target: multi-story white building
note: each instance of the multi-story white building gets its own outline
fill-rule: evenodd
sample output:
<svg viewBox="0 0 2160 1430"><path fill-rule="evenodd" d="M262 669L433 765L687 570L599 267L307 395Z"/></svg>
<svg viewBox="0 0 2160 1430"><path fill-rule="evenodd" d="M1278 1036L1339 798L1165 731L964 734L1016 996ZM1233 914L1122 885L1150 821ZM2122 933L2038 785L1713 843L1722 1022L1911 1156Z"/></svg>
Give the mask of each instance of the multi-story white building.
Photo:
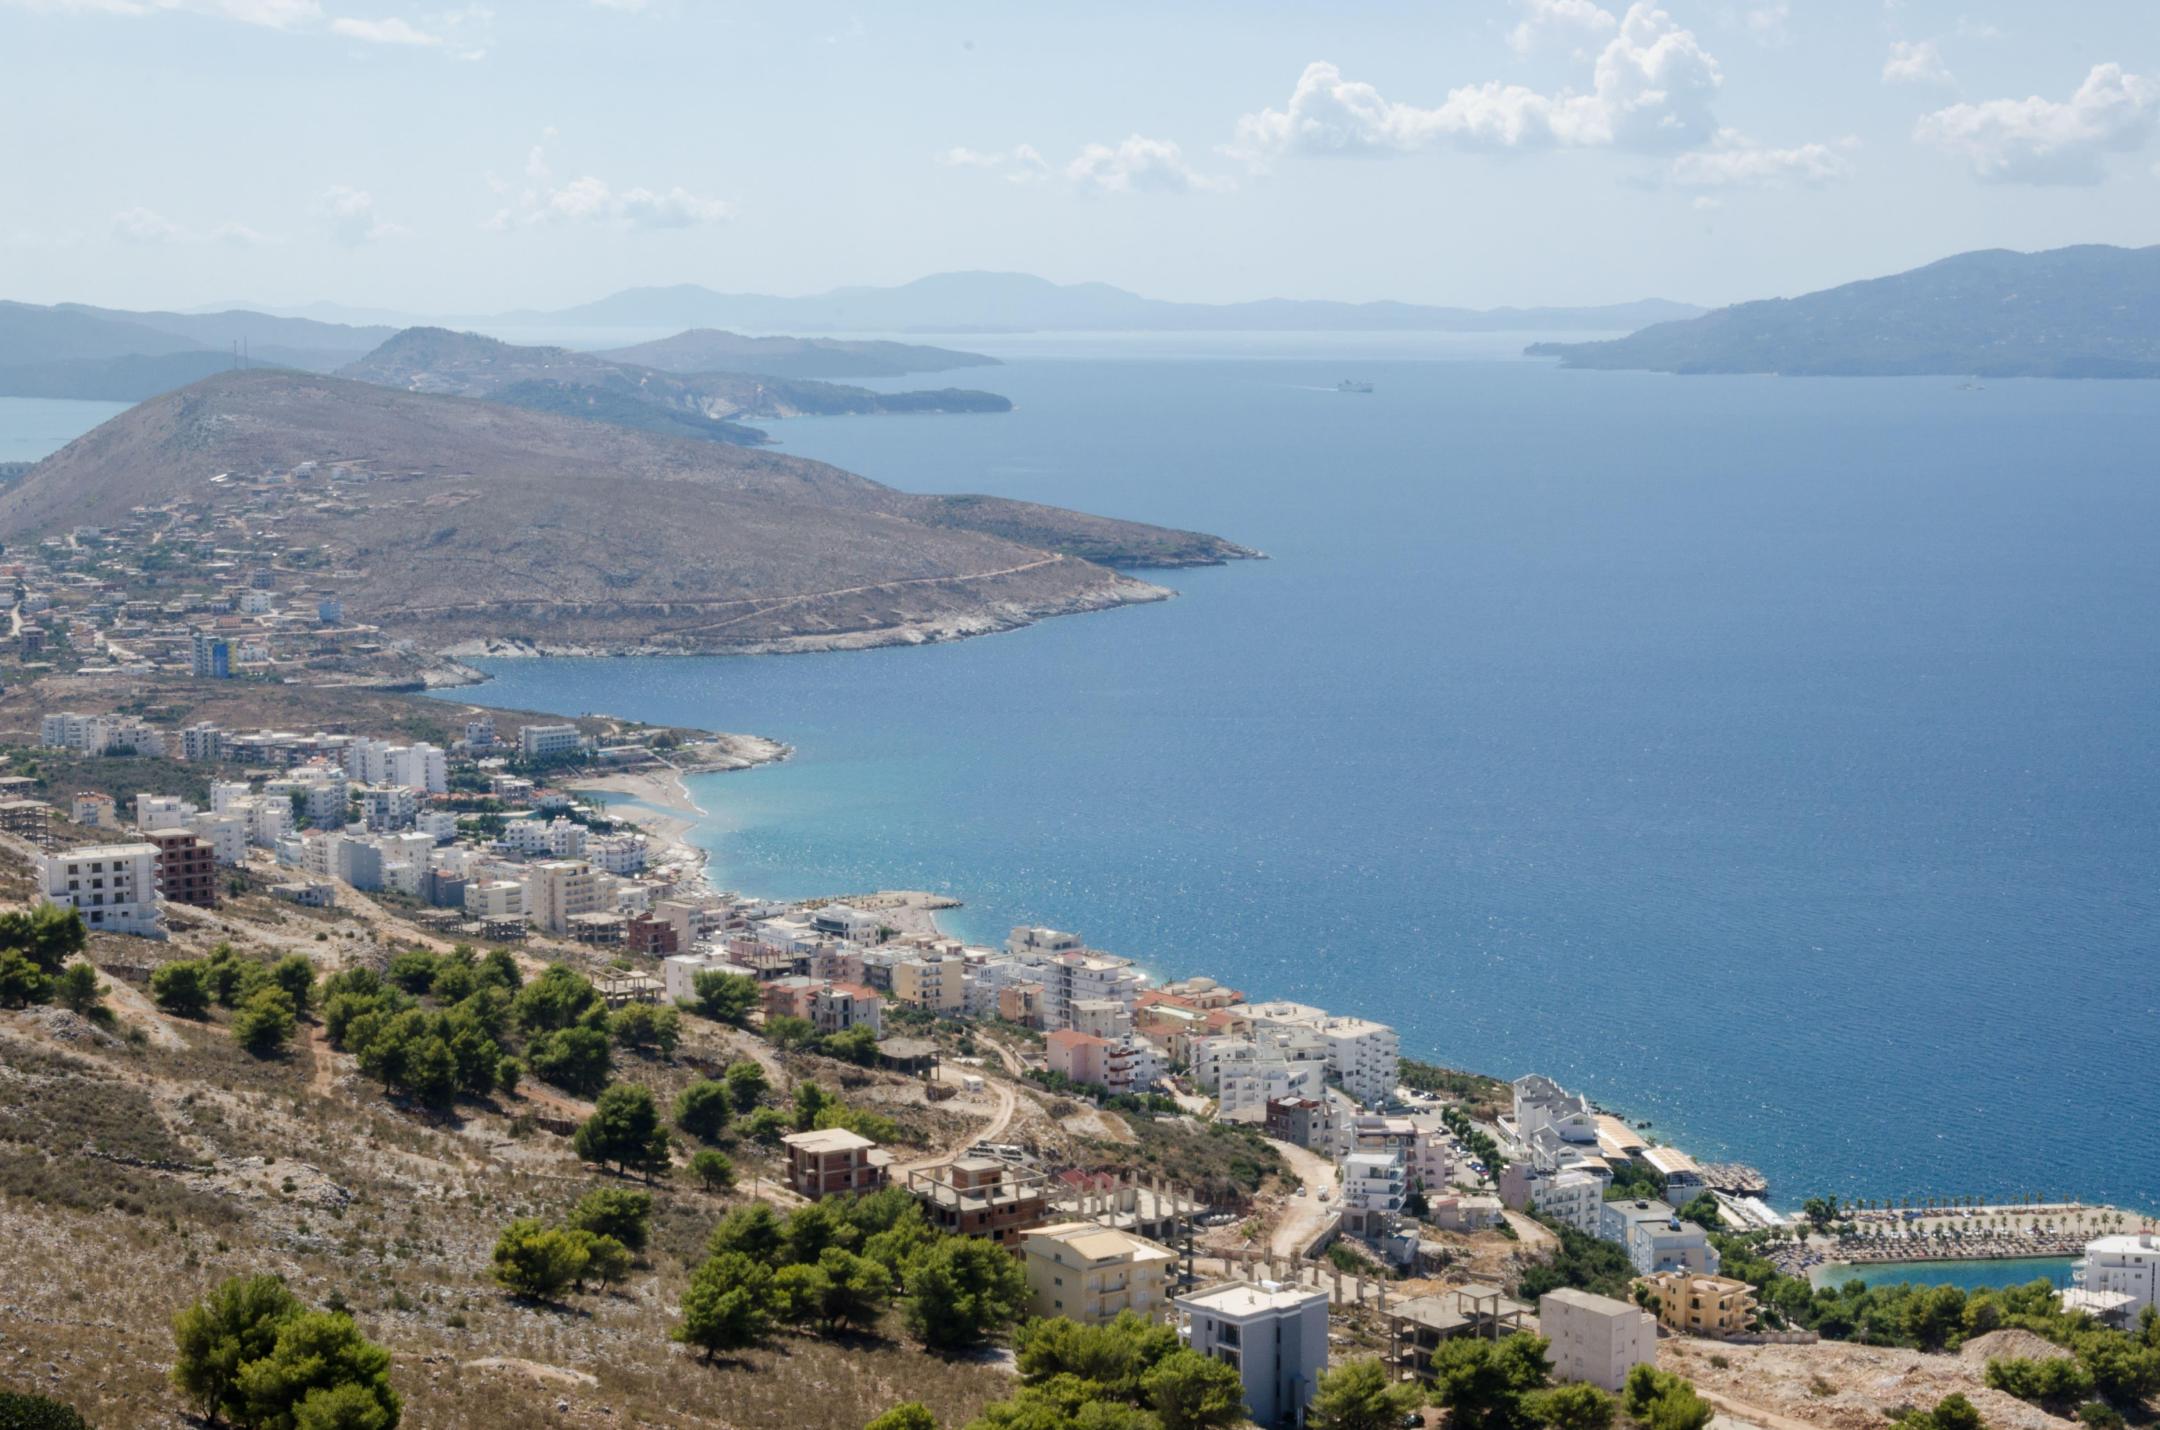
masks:
<svg viewBox="0 0 2160 1430"><path fill-rule="evenodd" d="M92 931L165 938L157 900L157 846L147 843L88 846L47 854L41 858L42 889L46 901L75 908Z"/></svg>
<svg viewBox="0 0 2160 1430"><path fill-rule="evenodd" d="M1630 1370L1638 1364L1655 1364L1658 1321L1654 1316L1634 1305L1573 1288L1566 1288L1545 1294L1539 1302L1539 1329L1549 1340L1555 1382L1586 1382L1611 1392L1620 1392Z"/></svg>
<svg viewBox="0 0 2160 1430"><path fill-rule="evenodd" d="M447 756L444 750L421 741L409 746L391 747L386 758L385 782L428 793L439 794L447 792Z"/></svg>
<svg viewBox="0 0 2160 1430"><path fill-rule="evenodd" d="M526 916L526 887L524 883L512 880L468 881L465 887L464 900L467 912L482 921L504 921L521 919Z"/></svg>
<svg viewBox="0 0 2160 1430"><path fill-rule="evenodd" d="M182 759L191 762L216 762L223 757L226 733L221 727L209 722L200 722L183 729L181 737Z"/></svg>
<svg viewBox="0 0 2160 1430"><path fill-rule="evenodd" d="M371 784L358 787L351 792L359 807L360 817L369 830L379 832L401 831L411 827L417 818L419 807L419 793L412 788L395 784Z"/></svg>
<svg viewBox="0 0 2160 1430"><path fill-rule="evenodd" d="M1321 1099L1326 1096L1324 1075L1327 1064L1319 1061L1292 1062L1270 1057L1235 1057L1217 1062L1215 1089L1219 1121L1257 1123L1266 1121L1269 1102L1291 1098Z"/></svg>
<svg viewBox="0 0 2160 1430"><path fill-rule="evenodd" d="M249 820L243 815L235 812L198 812L187 819L186 826L211 846L217 863L230 867L243 863L250 840Z"/></svg>
<svg viewBox="0 0 2160 1430"><path fill-rule="evenodd" d="M115 828L118 824L116 805L110 796L95 791L77 792L73 797L70 816L73 823L90 828Z"/></svg>
<svg viewBox="0 0 2160 1430"><path fill-rule="evenodd" d="M145 833L186 827L189 821L198 811L194 805L176 796L161 796L145 792L137 795L135 801L135 821L137 829Z"/></svg>
<svg viewBox="0 0 2160 1430"><path fill-rule="evenodd" d="M1342 1203L1346 1210L1381 1213L1400 1212L1407 1195L1407 1174L1401 1154L1396 1152L1357 1152L1343 1157L1340 1164L1343 1178Z"/></svg>
<svg viewBox="0 0 2160 1430"><path fill-rule="evenodd" d="M1715 1276L1721 1268L1721 1257L1700 1225L1680 1219L1672 1207L1660 1200L1636 1199L1604 1203L1601 1210L1600 1237L1620 1244L1640 1274L1679 1271Z"/></svg>
<svg viewBox="0 0 2160 1430"><path fill-rule="evenodd" d="M2130 1320L2134 1321L2141 1307L2160 1306L2160 1238L2149 1232L2106 1236L2088 1243L2083 1259L2074 1267L2074 1279L2079 1288L2087 1292L2132 1296L2137 1304L2127 1309Z"/></svg>
<svg viewBox="0 0 2160 1430"><path fill-rule="evenodd" d="M644 871L648 862L648 842L645 835L637 833L623 833L591 838L585 840L584 857L606 873L622 877L634 876Z"/></svg>
<svg viewBox="0 0 2160 1430"><path fill-rule="evenodd" d="M1597 1115L1587 1098L1564 1088L1549 1078L1538 1074L1529 1074L1512 1083L1514 1137L1525 1145L1542 1130L1548 1129L1560 1141L1595 1148L1598 1140Z"/></svg>
<svg viewBox="0 0 2160 1430"><path fill-rule="evenodd" d="M1045 1028L1072 1028L1074 1003L1112 1001L1132 1010L1146 980L1132 960L1098 951L1062 949L1052 953L1024 947L1014 953L1026 970L1024 976L1043 985L1043 1019ZM1044 930L1015 930L1015 940L1023 933L1049 934Z"/></svg>
<svg viewBox="0 0 2160 1430"><path fill-rule="evenodd" d="M1232 1282L1213 1286L1172 1299L1180 1337L1188 1349L1236 1368L1244 1385L1245 1408L1253 1423L1271 1430L1301 1426L1328 1357L1328 1295L1324 1291L1271 1283Z"/></svg>
<svg viewBox="0 0 2160 1430"><path fill-rule="evenodd" d="M526 908L532 922L550 934L562 935L569 931L569 920L576 915L597 912L602 909L601 876L588 864L580 860L550 860L530 866L526 882Z"/></svg>
<svg viewBox="0 0 2160 1430"><path fill-rule="evenodd" d="M518 747L520 759L530 762L546 761L576 754L583 748L583 737L576 724L553 724L525 725L519 728Z"/></svg>
<svg viewBox="0 0 2160 1430"><path fill-rule="evenodd" d="M1324 1019L1317 1030L1327 1045L1329 1068L1346 1092L1364 1106L1377 1106L1391 1099L1399 1079L1399 1036L1391 1026L1355 1016Z"/></svg>

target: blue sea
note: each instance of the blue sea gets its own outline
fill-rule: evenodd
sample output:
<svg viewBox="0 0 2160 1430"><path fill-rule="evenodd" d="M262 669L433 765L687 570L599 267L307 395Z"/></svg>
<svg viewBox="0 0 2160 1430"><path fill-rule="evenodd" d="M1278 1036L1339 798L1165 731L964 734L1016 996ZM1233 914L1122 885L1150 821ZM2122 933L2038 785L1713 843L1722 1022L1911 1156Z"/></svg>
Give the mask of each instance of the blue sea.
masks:
<svg viewBox="0 0 2160 1430"><path fill-rule="evenodd" d="M1008 366L955 375L1015 399L1007 416L807 419L775 425L785 447L909 489L989 492L1213 531L1268 552L1269 561L1155 575L1180 598L947 646L787 657L494 664L490 702L758 731L797 747L788 764L696 782L718 882L780 897L897 886L946 890L968 902L947 926L983 942L1024 921L1070 928L1167 976L1193 973L1396 1023L1408 1053L1504 1076L1545 1071L1698 1154L1762 1166L1774 1198L2053 1194L2160 1209L2160 1086L2148 1049L2160 1021L2160 384L1702 378L1560 372L1488 340L1375 346L1227 339L1010 344Z"/></svg>
<svg viewBox="0 0 2160 1430"><path fill-rule="evenodd" d="M2018 1259L1893 1262L1850 1266L1822 1265L1811 1270L1809 1280L1818 1287L1841 1287L1856 1280L1869 1287L1907 1283L1926 1285L1951 1285L1967 1290L2025 1285L2042 1279L2059 1288L2072 1286L2072 1258L2022 1258Z"/></svg>

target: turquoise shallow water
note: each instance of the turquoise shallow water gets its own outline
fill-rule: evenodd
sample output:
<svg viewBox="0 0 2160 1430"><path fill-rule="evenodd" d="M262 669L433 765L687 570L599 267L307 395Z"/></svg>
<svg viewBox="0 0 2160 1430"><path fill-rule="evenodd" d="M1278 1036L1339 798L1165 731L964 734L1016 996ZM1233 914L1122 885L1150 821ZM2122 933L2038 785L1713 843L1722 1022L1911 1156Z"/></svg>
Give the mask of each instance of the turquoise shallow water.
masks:
<svg viewBox="0 0 2160 1430"><path fill-rule="evenodd" d="M1814 1284L1841 1286L1856 1280L1869 1287L1902 1283L1955 1286L1965 1290L2023 1285L2041 1279L2061 1288L2071 1285L2072 1258L2029 1258L1986 1261L1925 1261L1886 1263L1848 1267L1817 1267L1809 1277Z"/></svg>
<svg viewBox="0 0 2160 1430"><path fill-rule="evenodd" d="M1074 928L1167 974L1208 971L1252 990L1389 1018L1413 1052L1504 1075L1542 1069L1642 1118L1700 1155L1745 1157L1771 1174L1774 1198L2055 1193L2160 1207L2160 1140L2122 1135L2160 1117L2160 1082L2131 1071L2160 1011L2160 721L2158 384L1792 381L1563 373L1525 362L1187 357L1039 356L971 376L1019 404L1007 417L814 420L777 425L787 447L912 489L988 491L1212 530L1268 550L1270 562L1161 576L1181 598L949 646L786 658L503 664L491 700L574 712L593 708L771 734L801 750L787 766L702 782L716 875L737 887L789 896L891 885L949 890L970 902L952 924L981 940L1025 919ZM1374 381L1369 398L1329 391L1346 374Z"/></svg>

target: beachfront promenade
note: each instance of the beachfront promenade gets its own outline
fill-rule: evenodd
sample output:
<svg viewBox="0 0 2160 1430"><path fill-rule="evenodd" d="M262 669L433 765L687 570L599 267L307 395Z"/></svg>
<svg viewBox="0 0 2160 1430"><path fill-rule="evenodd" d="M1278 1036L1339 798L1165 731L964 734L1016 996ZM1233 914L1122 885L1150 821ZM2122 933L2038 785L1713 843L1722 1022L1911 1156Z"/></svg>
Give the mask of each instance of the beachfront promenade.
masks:
<svg viewBox="0 0 2160 1430"><path fill-rule="evenodd" d="M1803 1221L1795 1222L1795 1240L1778 1242L1768 1249L1769 1258L1786 1274L1801 1275L1821 1265L1860 1265L1914 1261L2005 1260L2078 1256L2095 1237L2137 1229L2146 1219L2120 1209L2074 1202L1931 1209L1844 1210L1822 1231Z"/></svg>

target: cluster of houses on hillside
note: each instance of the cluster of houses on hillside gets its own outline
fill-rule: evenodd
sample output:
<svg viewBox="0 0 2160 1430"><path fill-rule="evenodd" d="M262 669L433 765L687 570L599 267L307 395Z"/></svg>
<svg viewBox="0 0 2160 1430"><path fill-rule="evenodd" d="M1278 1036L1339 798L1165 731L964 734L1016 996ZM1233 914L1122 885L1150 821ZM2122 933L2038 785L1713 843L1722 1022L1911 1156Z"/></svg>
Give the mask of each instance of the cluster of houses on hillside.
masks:
<svg viewBox="0 0 2160 1430"><path fill-rule="evenodd" d="M66 653L80 674L152 675L163 671L216 679L279 669L341 670L357 668L387 649L378 629L348 624L341 590L345 573L292 569L254 540L239 546L219 546L220 536L248 537L246 524L221 526L194 502L166 510L142 509L114 529L85 526L10 554L0 573L19 592L17 645L24 663L48 663Z"/></svg>

